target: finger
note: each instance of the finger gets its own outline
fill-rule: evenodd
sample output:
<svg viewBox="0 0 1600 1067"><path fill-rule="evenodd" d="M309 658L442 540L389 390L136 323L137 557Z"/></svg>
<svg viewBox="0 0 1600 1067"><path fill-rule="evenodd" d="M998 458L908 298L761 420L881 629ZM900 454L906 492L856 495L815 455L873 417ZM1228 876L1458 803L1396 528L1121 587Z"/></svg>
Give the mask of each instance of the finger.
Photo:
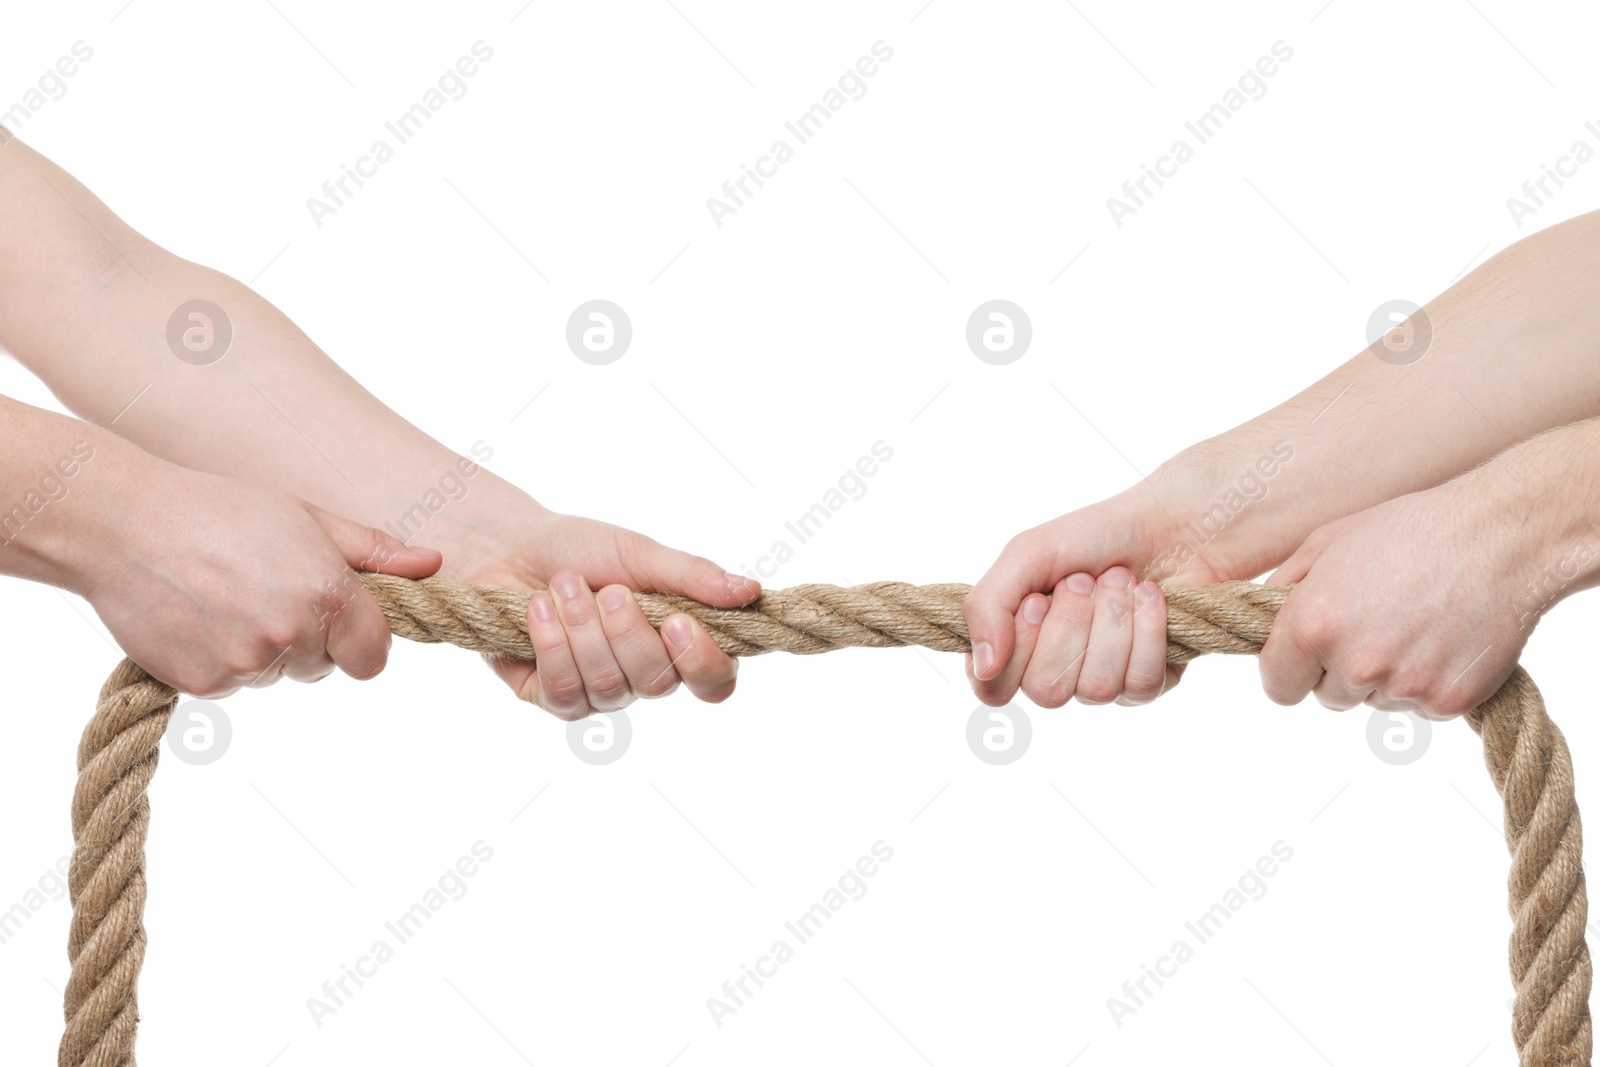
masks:
<svg viewBox="0 0 1600 1067"><path fill-rule="evenodd" d="M636 588L658 592L677 593L716 607L730 608L746 605L760 596L760 584L749 578L726 571L708 559L667 547L649 538L629 532L622 535L627 539L619 543L619 552L634 580L631 584Z"/></svg>
<svg viewBox="0 0 1600 1067"><path fill-rule="evenodd" d="M1268 578L1266 584L1278 586L1296 584L1304 579L1317 559L1321 556L1332 537L1328 525L1316 529L1303 541L1289 557L1280 564Z"/></svg>
<svg viewBox="0 0 1600 1067"><path fill-rule="evenodd" d="M1291 593L1280 612L1262 649L1258 663L1263 688L1269 699L1281 705L1299 704L1321 681L1324 674L1323 656L1297 625L1294 611L1295 593Z"/></svg>
<svg viewBox="0 0 1600 1067"><path fill-rule="evenodd" d="M1097 581L1094 596L1094 613L1089 644L1077 683L1076 697L1080 703L1094 705L1108 703L1121 694L1132 648L1133 632L1132 574L1126 567L1116 566L1103 573Z"/></svg>
<svg viewBox="0 0 1600 1067"><path fill-rule="evenodd" d="M1117 703L1127 706L1136 706L1148 703L1161 695L1167 678L1166 603L1160 587L1153 582L1145 581L1136 586L1133 591L1134 611L1132 622L1133 633L1123 692Z"/></svg>
<svg viewBox="0 0 1600 1067"><path fill-rule="evenodd" d="M1033 592L1042 592L1052 587L1057 580L1055 554L1049 544L1048 536L1039 530L1033 530L1014 538L987 572L972 589L964 604L964 612L972 642L972 674L979 681L993 680L1014 657L1015 633L1014 619L1024 597Z"/></svg>
<svg viewBox="0 0 1600 1067"><path fill-rule="evenodd" d="M613 711L625 707L634 700L628 678L613 652L601 623L592 592L579 574L565 569L556 573L550 583L560 621L567 636L567 642L582 677L589 705L598 710Z"/></svg>
<svg viewBox="0 0 1600 1067"><path fill-rule="evenodd" d="M346 572L345 579L348 589L333 595L341 597L344 605L327 616L327 632L325 646L320 648L306 648L303 654L292 653L284 671L292 678L311 680L325 672L326 661L330 660L353 679L362 680L373 678L385 667L392 639L389 624L377 602L361 585L353 573Z"/></svg>
<svg viewBox="0 0 1600 1067"><path fill-rule="evenodd" d="M668 655L662 639L649 623L632 592L625 586L614 584L602 588L596 596L602 626L611 649L627 677L630 688L641 697L652 698L666 696L678 687L679 676Z"/></svg>
<svg viewBox="0 0 1600 1067"><path fill-rule="evenodd" d="M1163 695L1171 692L1181 681L1187 667L1186 663L1175 664L1169 663L1166 667Z"/></svg>
<svg viewBox="0 0 1600 1067"><path fill-rule="evenodd" d="M982 702L991 706L1003 706L1013 698L1031 661L1041 627L1051 608L1050 598L1036 592L1024 598L1013 622L1015 638L1013 653L1006 667L997 678L987 681L979 681L973 673L973 657L969 654L966 658L966 669L969 682Z"/></svg>
<svg viewBox="0 0 1600 1067"><path fill-rule="evenodd" d="M1035 704L1048 708L1059 708L1066 704L1075 693L1085 654L1089 644L1094 607L1095 579L1085 572L1076 572L1055 585L1050 612L1042 627L1037 646L1029 660L1022 684L1024 691Z"/></svg>
<svg viewBox="0 0 1600 1067"><path fill-rule="evenodd" d="M706 631L685 614L676 613L664 620L661 633L675 669L695 698L711 703L719 703L727 698L735 688L738 662L723 653Z"/></svg>
<svg viewBox="0 0 1600 1067"><path fill-rule="evenodd" d="M521 700L531 703L537 703L539 691L537 666L534 661L490 653L484 653L483 658L492 671L506 683Z"/></svg>
<svg viewBox="0 0 1600 1067"><path fill-rule="evenodd" d="M573 656L552 595L548 591L538 590L530 595L527 619L530 641L535 652L537 668L536 685L532 694L523 693L525 700L530 694L539 705L558 717L569 721L586 716L594 710L589 704L583 678Z"/></svg>
<svg viewBox="0 0 1600 1067"><path fill-rule="evenodd" d="M307 510L330 538L353 569L377 572L410 578L420 578L435 574L442 562L442 554L433 549L408 545L387 533L338 516L307 503Z"/></svg>
<svg viewBox="0 0 1600 1067"><path fill-rule="evenodd" d="M1336 671L1328 668L1324 673L1320 682L1311 690L1318 701L1326 708L1336 711L1345 711L1361 705L1374 695L1376 691L1373 687L1356 686Z"/></svg>
<svg viewBox="0 0 1600 1067"><path fill-rule="evenodd" d="M291 647L284 647L275 659L252 677L245 681L246 685L253 688L266 687L281 678L303 683L312 683L322 680L338 668L335 660L328 653L319 634L313 648L296 649ZM363 680L371 675L360 676L352 675Z"/></svg>

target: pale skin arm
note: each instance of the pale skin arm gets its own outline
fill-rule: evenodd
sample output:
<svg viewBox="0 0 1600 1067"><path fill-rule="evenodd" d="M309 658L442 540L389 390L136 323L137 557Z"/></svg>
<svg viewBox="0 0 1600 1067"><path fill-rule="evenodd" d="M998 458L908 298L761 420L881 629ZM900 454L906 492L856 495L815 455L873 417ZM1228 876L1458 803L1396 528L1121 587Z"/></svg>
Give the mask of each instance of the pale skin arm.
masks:
<svg viewBox="0 0 1600 1067"><path fill-rule="evenodd" d="M968 676L985 702L1003 704L1020 688L1038 703L1055 708L1075 696L1086 703L1144 703L1176 681L1179 672L1165 666L1165 605L1151 579L1169 578L1189 585L1257 576L1284 562L1316 528L1383 502L1439 484L1531 435L1600 414L1600 213L1591 213L1527 238L1497 255L1423 308L1432 329L1431 347L1415 362L1395 366L1366 349L1317 383L1255 419L1174 456L1149 478L1117 497L1053 520L1014 538L976 588L966 607L976 649ZM1282 442L1291 446L1293 459L1274 472L1264 496L1232 514L1215 535L1201 541L1190 527Z"/></svg>
<svg viewBox="0 0 1600 1067"><path fill-rule="evenodd" d="M379 673L391 643L387 623L371 597L347 595L356 567L420 578L438 569L439 554L406 545L282 493L167 463L97 426L0 398L0 565L0 572L54 585L87 597L123 648L154 676L196 696L217 697L284 677L313 682L337 667L361 680Z"/></svg>
<svg viewBox="0 0 1600 1067"><path fill-rule="evenodd" d="M1293 705L1312 693L1326 706L1341 711L1363 703L1391 710L1412 710L1432 719L1464 714L1488 698L1508 676L1538 621L1553 604L1600 582L1600 422L1589 420L1542 433L1440 486L1401 496L1318 528L1270 578L1272 584L1295 584L1259 660L1264 689L1272 700Z"/></svg>
<svg viewBox="0 0 1600 1067"><path fill-rule="evenodd" d="M460 469L461 457L404 420L344 372L280 311L235 279L176 257L138 234L71 176L17 140L0 132L0 197L9 218L0 253L0 344L40 377L70 409L179 467L226 476L308 501L326 511L375 528L394 521ZM506 481L472 464L466 493L429 517L414 539L443 553L441 573L452 578L544 589L531 601L529 624L540 667L505 659L491 664L520 695L567 719L622 707L638 696L662 696L682 681L701 699L723 700L733 689L737 667L687 615L671 618L657 637L628 593L631 588L675 592L721 606L739 606L759 596L759 585L696 557L607 524L555 514ZM204 366L183 361L168 346L168 321L175 308L199 298L223 308L234 337L226 356Z"/></svg>

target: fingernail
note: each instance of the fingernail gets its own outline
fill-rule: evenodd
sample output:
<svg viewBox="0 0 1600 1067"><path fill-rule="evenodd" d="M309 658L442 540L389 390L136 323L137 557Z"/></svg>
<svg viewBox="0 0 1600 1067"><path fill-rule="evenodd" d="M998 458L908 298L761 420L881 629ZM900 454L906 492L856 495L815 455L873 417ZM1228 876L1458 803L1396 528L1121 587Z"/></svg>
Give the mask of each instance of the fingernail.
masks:
<svg viewBox="0 0 1600 1067"><path fill-rule="evenodd" d="M723 577L728 580L728 595L736 600L754 600L762 591L762 585L752 577L747 577L742 574L735 574L731 571L723 571Z"/></svg>
<svg viewBox="0 0 1600 1067"><path fill-rule="evenodd" d="M693 627L688 618L679 614L668 619L663 626L661 631L668 644L681 651L689 648L693 637Z"/></svg>
<svg viewBox="0 0 1600 1067"><path fill-rule="evenodd" d="M601 608L608 612L614 612L622 609L625 605L627 597L627 591L620 587L610 586L603 590L598 598Z"/></svg>
<svg viewBox="0 0 1600 1067"><path fill-rule="evenodd" d="M580 584L578 576L570 572L563 572L555 576L551 584L554 591L565 600L575 599L580 593Z"/></svg>
<svg viewBox="0 0 1600 1067"><path fill-rule="evenodd" d="M974 666L974 673L981 679L987 679L994 669L994 652L990 643L980 641L973 646Z"/></svg>
<svg viewBox="0 0 1600 1067"><path fill-rule="evenodd" d="M1045 597L1037 595L1031 595L1023 602L1023 617L1031 624L1037 624L1043 621L1048 611L1048 601Z"/></svg>
<svg viewBox="0 0 1600 1067"><path fill-rule="evenodd" d="M1150 605L1157 600L1159 591L1155 583L1146 581L1141 583L1136 587L1135 594L1137 600L1140 605Z"/></svg>
<svg viewBox="0 0 1600 1067"><path fill-rule="evenodd" d="M1131 575L1125 568L1116 567L1109 570L1102 575L1102 580L1112 587L1125 588L1131 584Z"/></svg>
<svg viewBox="0 0 1600 1067"><path fill-rule="evenodd" d="M1077 594L1086 594L1092 592L1094 585L1094 580L1085 572L1076 572L1068 576L1066 582L1068 590Z"/></svg>
<svg viewBox="0 0 1600 1067"><path fill-rule="evenodd" d="M554 605L549 596L543 593L537 592L530 597L530 604L533 616L541 622L551 622L555 617Z"/></svg>

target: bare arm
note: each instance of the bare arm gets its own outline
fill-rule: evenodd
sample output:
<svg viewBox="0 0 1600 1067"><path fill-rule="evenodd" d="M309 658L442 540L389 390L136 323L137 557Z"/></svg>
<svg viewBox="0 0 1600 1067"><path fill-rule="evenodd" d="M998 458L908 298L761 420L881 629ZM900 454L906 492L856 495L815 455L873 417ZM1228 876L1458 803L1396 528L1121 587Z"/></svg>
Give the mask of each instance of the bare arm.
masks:
<svg viewBox="0 0 1600 1067"><path fill-rule="evenodd" d="M240 282L171 254L135 232L80 183L14 138L0 134L0 203L7 205L8 226L0 232L0 343L38 375L69 408L172 464L307 501L329 514L399 531L443 553L439 571L453 578L545 590L531 597L529 626L539 665L505 659L490 664L520 695L567 719L625 706L638 696L662 696L682 681L701 699L722 700L735 688L736 665L687 614L669 619L658 637L628 590L674 592L720 606L738 606L759 595L759 585L697 557L607 524L551 513L524 492L441 445L386 406L343 371L280 311ZM448 508L428 509L421 522L395 524L444 485L461 488Z"/></svg>
<svg viewBox="0 0 1600 1067"><path fill-rule="evenodd" d="M1591 213L1527 238L1502 252L1430 303L1413 323L1414 337L1429 337L1426 347L1395 353L1376 347L1361 352L1317 383L1255 419L1179 453L1142 483L1107 501L1063 516L1014 538L968 599L967 614L976 649L971 671L975 691L988 703L1003 704L1020 688L1046 707L1077 697L1088 703L1150 701L1178 677L1164 662L1164 603L1150 579L1172 578L1194 584L1260 575L1286 560L1315 529L1375 505L1444 482L1531 435L1600 414L1600 213Z"/></svg>
<svg viewBox="0 0 1600 1067"><path fill-rule="evenodd" d="M1423 342L1419 324L1415 348L1390 354L1379 345L1361 352L1315 384L1253 420L1183 452L1164 467L1182 480L1207 470L1223 490L1277 442L1287 442L1295 456L1273 480L1268 497L1242 511L1229 534L1217 541L1230 577L1250 577L1270 569L1294 550L1307 533L1324 523L1394 497L1443 482L1533 434L1600 414L1600 212L1592 212L1529 237L1499 253L1423 308L1432 341Z"/></svg>

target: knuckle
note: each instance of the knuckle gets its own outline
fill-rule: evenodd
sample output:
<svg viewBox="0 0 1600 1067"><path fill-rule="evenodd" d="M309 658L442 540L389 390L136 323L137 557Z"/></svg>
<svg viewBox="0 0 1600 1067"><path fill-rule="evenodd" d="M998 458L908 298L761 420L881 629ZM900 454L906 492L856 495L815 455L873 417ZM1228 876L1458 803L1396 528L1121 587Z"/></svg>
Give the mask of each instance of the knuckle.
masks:
<svg viewBox="0 0 1600 1067"><path fill-rule="evenodd" d="M1095 704L1109 703L1119 695L1120 687L1116 681L1098 672L1087 672L1079 678L1076 691L1080 702Z"/></svg>
<svg viewBox="0 0 1600 1067"><path fill-rule="evenodd" d="M539 703L542 708L559 720L566 722L572 722L579 721L594 713L596 709L581 703L576 705L560 704L547 700L541 692Z"/></svg>
<svg viewBox="0 0 1600 1067"><path fill-rule="evenodd" d="M588 680L585 687L595 704L602 707L626 705L631 699L631 691L626 677L619 668L612 666L596 670Z"/></svg>
<svg viewBox="0 0 1600 1067"><path fill-rule="evenodd" d="M645 535L625 531L620 528L613 528L612 535L613 551L624 571L630 574L639 574L645 569L645 565L652 550L660 547L654 540Z"/></svg>
<svg viewBox="0 0 1600 1067"><path fill-rule="evenodd" d="M673 669L669 668L662 671L653 677L641 682L635 689L638 694L647 699L655 699L667 696L676 691L681 681Z"/></svg>
<svg viewBox="0 0 1600 1067"><path fill-rule="evenodd" d="M1321 656L1323 649L1336 645L1340 636L1336 621L1330 613L1315 608L1295 612L1290 621L1291 631L1308 650Z"/></svg>
<svg viewBox="0 0 1600 1067"><path fill-rule="evenodd" d="M295 635L287 634L288 640L276 641L266 636L259 636L232 649L222 657L222 664L211 677L218 678L246 679L254 685L275 666L284 662L295 649Z"/></svg>
<svg viewBox="0 0 1600 1067"><path fill-rule="evenodd" d="M1165 670L1161 669L1153 671L1138 668L1130 670L1125 681L1124 696L1140 703L1148 703L1160 695L1165 678Z"/></svg>
<svg viewBox="0 0 1600 1067"><path fill-rule="evenodd" d="M1132 572L1129 567L1121 563L1113 563L1103 569L1097 577L1097 581L1104 583L1115 583L1119 585L1132 579Z"/></svg>
<svg viewBox="0 0 1600 1067"><path fill-rule="evenodd" d="M1084 704L1109 704L1122 694L1122 686L1118 685L1118 680L1096 670L1086 670L1078 679L1077 697Z"/></svg>
<svg viewBox="0 0 1600 1067"><path fill-rule="evenodd" d="M1063 707L1072 695L1071 689L1060 682L1048 683L1035 682L1031 683L1024 682L1023 690L1032 702L1041 708L1056 709Z"/></svg>
<svg viewBox="0 0 1600 1067"><path fill-rule="evenodd" d="M380 674L386 666L386 655L379 655L368 658L362 658L354 661L345 668L345 673L354 680L361 681L369 680Z"/></svg>
<svg viewBox="0 0 1600 1067"><path fill-rule="evenodd" d="M986 683L980 683L974 687L974 692L982 704L991 707L1002 707L1009 703L1012 695L1012 691L998 688Z"/></svg>
<svg viewBox="0 0 1600 1067"><path fill-rule="evenodd" d="M1265 694L1270 701L1281 706L1292 706L1298 703L1299 699L1273 680L1263 679L1263 689Z"/></svg>
<svg viewBox="0 0 1600 1067"><path fill-rule="evenodd" d="M233 686L232 677L219 672L183 667L175 671L173 681L174 687L195 697L203 699L214 699L227 689Z"/></svg>
<svg viewBox="0 0 1600 1067"><path fill-rule="evenodd" d="M1021 556L1030 556L1038 544L1038 533L1034 530L1028 530L1017 534L1010 538L1003 547L1001 554L1001 559L1009 559Z"/></svg>
<svg viewBox="0 0 1600 1067"><path fill-rule="evenodd" d="M570 709L586 706L585 689L582 678L574 674L563 673L553 678L541 676L540 695L548 710Z"/></svg>
<svg viewBox="0 0 1600 1067"><path fill-rule="evenodd" d="M270 659L285 648L297 645L304 639L299 628L287 619L275 618L264 622L255 639L257 651L270 649L266 656Z"/></svg>
<svg viewBox="0 0 1600 1067"><path fill-rule="evenodd" d="M1478 703L1465 691L1452 688L1439 693L1430 700L1425 701L1426 706L1432 711L1445 718L1454 718L1467 714L1476 708Z"/></svg>
<svg viewBox="0 0 1600 1067"><path fill-rule="evenodd" d="M369 570L376 566L381 566L392 554L386 535L370 527L366 527L362 530L360 564L361 568Z"/></svg>
<svg viewBox="0 0 1600 1067"><path fill-rule="evenodd" d="M337 578L329 577L312 588L305 597L314 616L325 624L341 616L349 606L351 598L351 589L344 573Z"/></svg>
<svg viewBox="0 0 1600 1067"><path fill-rule="evenodd" d="M347 675L358 680L366 680L376 676L386 667L391 641L389 634L380 635L373 633L354 643L346 650L341 651L339 665Z"/></svg>
<svg viewBox="0 0 1600 1067"><path fill-rule="evenodd" d="M1340 672L1353 687L1364 689L1377 687L1388 675L1386 658L1373 652L1364 652L1348 658Z"/></svg>

